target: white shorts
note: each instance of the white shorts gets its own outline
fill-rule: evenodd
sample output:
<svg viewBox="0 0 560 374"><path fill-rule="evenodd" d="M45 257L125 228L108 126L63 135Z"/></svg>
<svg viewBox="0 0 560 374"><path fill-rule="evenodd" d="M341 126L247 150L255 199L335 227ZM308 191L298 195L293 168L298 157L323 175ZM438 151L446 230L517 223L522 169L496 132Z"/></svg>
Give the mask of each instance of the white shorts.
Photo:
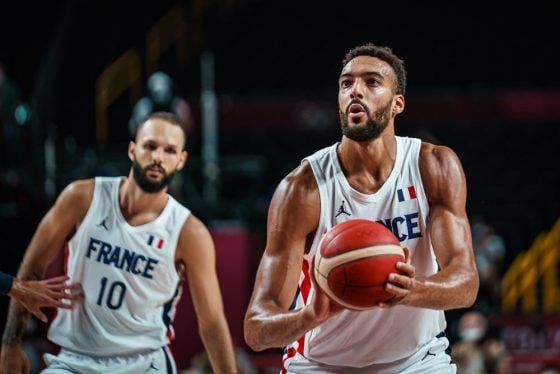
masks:
<svg viewBox="0 0 560 374"><path fill-rule="evenodd" d="M177 374L177 368L170 352L166 346L160 349L145 353L122 356L98 357L85 355L62 349L58 355L48 354L43 355L47 366L40 374L66 374L70 373L89 374L99 374L103 373L120 374L136 374L140 373L167 374Z"/></svg>
<svg viewBox="0 0 560 374"><path fill-rule="evenodd" d="M438 374L455 374L457 370L456 365L452 362L449 351L446 351L449 346L449 340L442 334L440 334L422 347L413 355L402 360L385 364L375 364L365 367L359 368L344 366L332 366L309 360L298 353L295 357L289 359L284 363L284 367L281 373L293 374L297 373L314 374L369 374L373 373L378 374L421 374L425 373Z"/></svg>

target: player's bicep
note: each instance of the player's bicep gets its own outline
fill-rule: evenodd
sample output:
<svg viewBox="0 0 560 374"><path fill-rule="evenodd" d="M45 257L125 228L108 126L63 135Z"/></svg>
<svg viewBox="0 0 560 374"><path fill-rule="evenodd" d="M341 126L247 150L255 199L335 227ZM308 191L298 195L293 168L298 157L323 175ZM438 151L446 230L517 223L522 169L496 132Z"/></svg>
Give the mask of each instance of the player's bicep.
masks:
<svg viewBox="0 0 560 374"><path fill-rule="evenodd" d="M455 214L444 206L439 205L435 205L431 208L430 217L430 233L435 254L440 267L444 268L454 261L457 263L468 264L472 262L472 242L470 234L469 224L466 215L459 215Z"/></svg>
<svg viewBox="0 0 560 374"><path fill-rule="evenodd" d="M461 262L470 263L472 256L472 243L468 219L466 211L466 203L467 191L465 174L457 156L452 150L446 147L435 147L424 153L421 163L422 176L430 204L430 211L428 219L428 228L430 232L432 243L439 263L442 268L447 266L452 259Z"/></svg>
<svg viewBox="0 0 560 374"><path fill-rule="evenodd" d="M198 316L199 322L203 322L204 318L211 319L214 313L221 313L223 307L220 288L218 278L216 271L215 248L211 235L205 225L197 218L191 215L188 219L181 233L178 244L176 260L183 264L184 274L187 281L194 308Z"/></svg>
<svg viewBox="0 0 560 374"><path fill-rule="evenodd" d="M265 251L258 268L253 296L256 303L266 302L271 303L270 307L285 310L291 305L296 291L302 268L302 264L308 235L315 230L318 222L320 206L318 193L310 169L303 168L294 174L290 175L281 182L274 194L269 209L267 228L267 239Z"/></svg>

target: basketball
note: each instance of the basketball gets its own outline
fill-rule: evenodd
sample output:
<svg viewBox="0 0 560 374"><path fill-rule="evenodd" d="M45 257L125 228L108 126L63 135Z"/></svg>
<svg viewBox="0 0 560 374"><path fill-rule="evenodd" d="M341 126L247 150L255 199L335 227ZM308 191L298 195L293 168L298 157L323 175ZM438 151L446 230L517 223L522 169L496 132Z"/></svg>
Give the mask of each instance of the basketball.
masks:
<svg viewBox="0 0 560 374"><path fill-rule="evenodd" d="M395 266L398 261L405 262L405 255L400 243L390 230L380 223L364 219L352 219L336 225L326 232L319 245L314 261L314 274L318 285L333 301L351 310L366 310L374 307L379 303L390 299L395 295L388 292L383 289L390 273L400 273Z"/></svg>

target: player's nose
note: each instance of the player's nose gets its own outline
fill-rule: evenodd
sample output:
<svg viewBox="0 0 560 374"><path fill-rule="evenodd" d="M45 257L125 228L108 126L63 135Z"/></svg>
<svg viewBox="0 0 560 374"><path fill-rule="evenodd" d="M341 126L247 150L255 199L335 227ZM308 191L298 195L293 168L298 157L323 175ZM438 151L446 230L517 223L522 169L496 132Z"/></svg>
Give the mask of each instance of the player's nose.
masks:
<svg viewBox="0 0 560 374"><path fill-rule="evenodd" d="M351 99L358 98L362 99L364 97L363 94L363 85L360 80L356 80L353 84L350 91L350 97Z"/></svg>
<svg viewBox="0 0 560 374"><path fill-rule="evenodd" d="M152 151L152 157L154 161L161 161L163 160L163 156L164 152L162 148L158 147Z"/></svg>

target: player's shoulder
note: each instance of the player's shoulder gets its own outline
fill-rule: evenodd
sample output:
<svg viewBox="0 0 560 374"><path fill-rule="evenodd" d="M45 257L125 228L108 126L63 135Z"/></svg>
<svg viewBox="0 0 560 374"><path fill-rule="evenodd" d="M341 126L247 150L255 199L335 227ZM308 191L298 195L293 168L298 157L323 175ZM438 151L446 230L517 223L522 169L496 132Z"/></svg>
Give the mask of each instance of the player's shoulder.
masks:
<svg viewBox="0 0 560 374"><path fill-rule="evenodd" d="M89 178L87 179L81 179L75 180L69 183L64 189L61 194L62 195L64 194L69 197L74 198L91 198L95 187L95 178Z"/></svg>
<svg viewBox="0 0 560 374"><path fill-rule="evenodd" d="M453 195L464 187L465 183L465 177L461 163L456 153L451 147L443 145L430 143L423 141L421 146L418 163L421 176L425 191L431 201L436 201L442 197Z"/></svg>
<svg viewBox="0 0 560 374"><path fill-rule="evenodd" d="M89 207L93 199L93 193L95 185L95 179L79 179L71 182L62 190L57 199L56 205L61 209L65 211L85 212Z"/></svg>
<svg viewBox="0 0 560 374"><path fill-rule="evenodd" d="M459 165L460 163L457 153L450 147L446 145L430 143L426 141L422 141L421 144L419 156L419 164L421 168L429 170L434 169L447 168L455 165Z"/></svg>
<svg viewBox="0 0 560 374"><path fill-rule="evenodd" d="M313 193L318 190L317 183L309 161L304 160L298 166L285 176L277 188L287 193L301 193L305 194L309 193Z"/></svg>
<svg viewBox="0 0 560 374"><path fill-rule="evenodd" d="M206 224L199 218L195 215L191 213L187 218L184 223L181 229L181 234L186 235L193 238L198 238L205 237L209 235L209 230Z"/></svg>

